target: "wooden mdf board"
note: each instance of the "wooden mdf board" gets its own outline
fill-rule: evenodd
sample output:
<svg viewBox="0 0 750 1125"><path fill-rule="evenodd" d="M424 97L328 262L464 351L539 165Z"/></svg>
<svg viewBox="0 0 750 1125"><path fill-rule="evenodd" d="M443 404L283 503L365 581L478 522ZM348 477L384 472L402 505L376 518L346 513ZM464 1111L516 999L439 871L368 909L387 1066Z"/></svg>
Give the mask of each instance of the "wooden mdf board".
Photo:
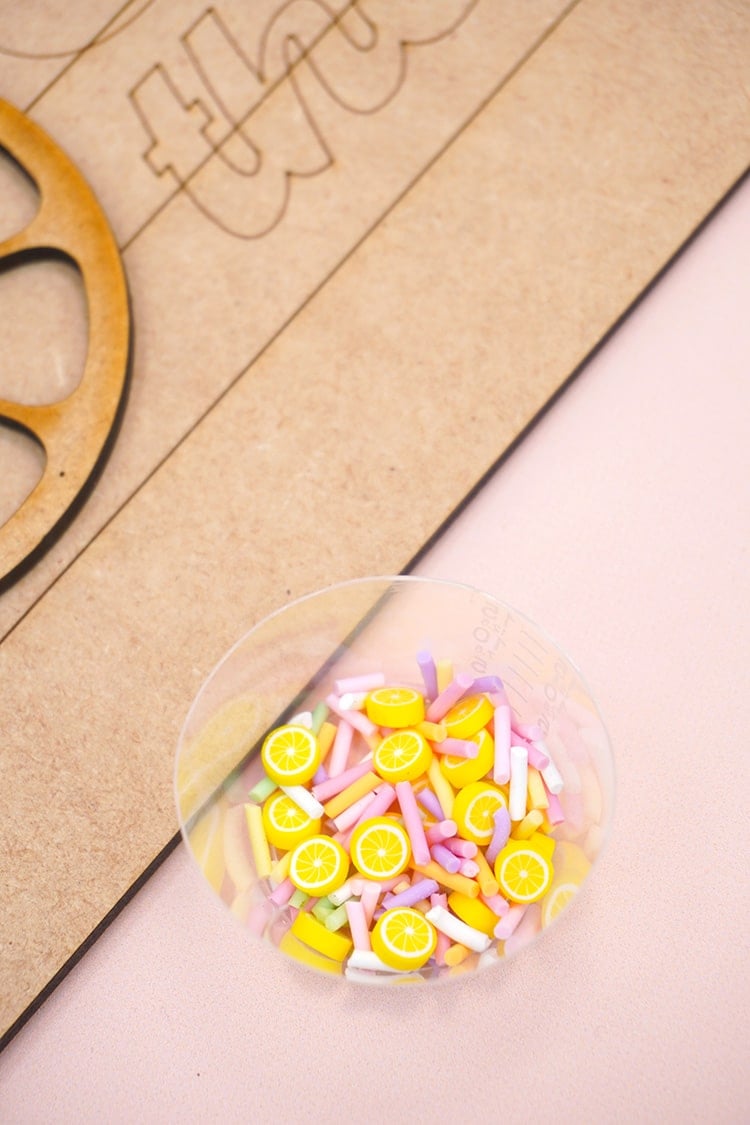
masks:
<svg viewBox="0 0 750 1125"><path fill-rule="evenodd" d="M469 4L453 32L424 46L423 84L409 94L406 76L392 99L370 114L328 105L326 138L335 158L320 172L296 178L283 219L260 238L232 235L202 214L184 183L138 232L122 169L106 172L91 145L73 153L81 121L79 101L98 89L95 75L76 79L76 66L92 66L93 48L36 98L33 112L84 167L113 219L132 287L138 338L134 384L120 441L90 502L53 554L3 599L7 616L0 656L3 784L0 788L1 1026L10 1027L167 842L176 828L171 782L174 745L187 705L206 673L233 640L286 598L342 578L401 569L525 427L745 170L750 158L750 107L746 94L750 33L746 11L735 5L582 0L573 6ZM132 34L148 16L169 22L175 9L152 4L132 24ZM150 30L149 47L169 42L165 23ZM101 47L126 53L126 30ZM508 55L504 19L519 32ZM521 14L540 18L534 29L522 28ZM183 30L201 14L186 7Z"/></svg>

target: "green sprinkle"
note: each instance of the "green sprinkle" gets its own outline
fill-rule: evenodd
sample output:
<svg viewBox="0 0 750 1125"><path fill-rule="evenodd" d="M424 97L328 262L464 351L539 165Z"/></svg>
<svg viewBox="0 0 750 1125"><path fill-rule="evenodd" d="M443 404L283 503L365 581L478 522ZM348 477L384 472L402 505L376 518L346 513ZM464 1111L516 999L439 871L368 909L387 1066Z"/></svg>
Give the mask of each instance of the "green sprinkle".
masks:
<svg viewBox="0 0 750 1125"><path fill-rule="evenodd" d="M323 921L326 927L330 931L337 931L348 922L348 917L345 905L341 906L331 911Z"/></svg>
<svg viewBox="0 0 750 1125"><path fill-rule="evenodd" d="M322 897L312 909L312 914L322 923L326 923L328 916L336 909L327 897Z"/></svg>
<svg viewBox="0 0 750 1125"><path fill-rule="evenodd" d="M290 905L298 909L302 907L309 898L308 894L297 888L289 900Z"/></svg>
<svg viewBox="0 0 750 1125"><path fill-rule="evenodd" d="M329 710L326 704L320 701L312 712L312 732L317 735L328 716Z"/></svg>
<svg viewBox="0 0 750 1125"><path fill-rule="evenodd" d="M270 778L264 775L249 792L249 799L253 802L259 804L264 802L270 794L274 792L277 788L277 784Z"/></svg>

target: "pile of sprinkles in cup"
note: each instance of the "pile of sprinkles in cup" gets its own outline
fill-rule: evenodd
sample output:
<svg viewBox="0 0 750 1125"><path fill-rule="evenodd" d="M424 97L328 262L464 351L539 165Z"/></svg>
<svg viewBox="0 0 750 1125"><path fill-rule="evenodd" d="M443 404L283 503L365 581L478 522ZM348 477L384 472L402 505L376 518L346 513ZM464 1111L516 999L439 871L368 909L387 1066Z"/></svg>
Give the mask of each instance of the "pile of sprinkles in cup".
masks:
<svg viewBox="0 0 750 1125"><path fill-rule="evenodd" d="M337 680L331 695L266 735L261 753L265 776L252 788L244 810L253 864L267 896L250 925L260 931L278 910L292 921L279 946L287 953L349 975L415 972L431 965L453 968L473 954L507 954L553 920L575 894L590 865L583 849L569 840L553 838L566 819L560 799L564 781L536 725L518 722L498 677L455 674L451 664L420 651L416 656L424 690L387 682L381 672Z"/></svg>

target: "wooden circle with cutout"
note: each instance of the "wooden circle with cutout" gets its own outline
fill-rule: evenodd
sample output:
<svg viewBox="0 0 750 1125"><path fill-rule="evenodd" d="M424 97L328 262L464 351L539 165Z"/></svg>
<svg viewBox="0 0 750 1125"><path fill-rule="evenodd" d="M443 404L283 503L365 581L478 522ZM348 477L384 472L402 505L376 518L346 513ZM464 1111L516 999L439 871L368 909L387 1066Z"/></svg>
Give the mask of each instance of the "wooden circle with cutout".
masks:
<svg viewBox="0 0 750 1125"><path fill-rule="evenodd" d="M74 391L63 400L47 405L25 405L0 399L0 419L27 432L43 446L46 461L42 478L11 517L0 528L0 589L19 577L61 529L108 450L123 402L129 369L131 342L131 321L126 279L117 244L101 207L79 170L42 129L9 103L0 99L0 145L37 185L41 203L34 218L24 229L0 243L0 270L42 254L60 254L78 266L84 287L88 319L88 338L84 371Z"/></svg>

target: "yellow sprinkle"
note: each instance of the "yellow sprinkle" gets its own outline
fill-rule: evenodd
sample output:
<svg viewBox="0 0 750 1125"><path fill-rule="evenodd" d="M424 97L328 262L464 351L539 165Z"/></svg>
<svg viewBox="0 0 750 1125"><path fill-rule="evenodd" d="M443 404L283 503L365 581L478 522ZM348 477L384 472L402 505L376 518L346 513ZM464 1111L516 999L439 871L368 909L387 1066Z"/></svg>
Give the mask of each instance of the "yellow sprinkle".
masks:
<svg viewBox="0 0 750 1125"><path fill-rule="evenodd" d="M469 948L459 943L454 943L445 950L444 957L445 964L451 967L454 967L462 963L468 956L470 952Z"/></svg>
<svg viewBox="0 0 750 1125"><path fill-rule="evenodd" d="M479 868L476 878L482 894L490 898L497 894L500 888L493 871L488 862L483 852L480 847L473 859Z"/></svg>
<svg viewBox="0 0 750 1125"><path fill-rule="evenodd" d="M438 693L440 693L454 680L453 665L450 660L438 660L436 663L436 670Z"/></svg>
<svg viewBox="0 0 750 1125"><path fill-rule="evenodd" d="M426 720L416 725L415 729L431 742L442 742L447 736L447 729L444 723L433 723Z"/></svg>
<svg viewBox="0 0 750 1125"><path fill-rule="evenodd" d="M256 870L259 878L266 878L270 875L272 868L270 852L262 821L262 810L260 806L252 804L245 804L245 811L252 852Z"/></svg>
<svg viewBox="0 0 750 1125"><path fill-rule="evenodd" d="M335 725L327 721L324 721L318 733L318 742L321 752L321 762L324 761L334 741L337 729Z"/></svg>
<svg viewBox="0 0 750 1125"><path fill-rule="evenodd" d="M444 886L462 893L472 898L478 897L480 892L480 886L478 882L460 874L448 872L432 860L424 865L417 865L412 862L413 869L428 878L433 879Z"/></svg>
<svg viewBox="0 0 750 1125"><path fill-rule="evenodd" d="M291 861L292 850L286 852L272 867L269 877L273 884L277 885L284 881L288 874Z"/></svg>
<svg viewBox="0 0 750 1125"><path fill-rule="evenodd" d="M432 789L437 797L443 811L445 819L451 817L455 795L452 787L445 777L441 770L437 759L434 757L428 768L428 776Z"/></svg>
<svg viewBox="0 0 750 1125"><path fill-rule="evenodd" d="M511 834L512 838L519 840L525 840L530 838L533 834L539 830L545 818L539 810L531 810L514 828Z"/></svg>
<svg viewBox="0 0 750 1125"><path fill-rule="evenodd" d="M329 800L324 806L326 816L332 819L338 816L358 800L377 787L382 784L382 779L373 772L369 772L360 777L338 794Z"/></svg>
<svg viewBox="0 0 750 1125"><path fill-rule="evenodd" d="M543 810L549 808L548 796L541 775L537 769L529 766L527 779L528 805L529 809L534 810Z"/></svg>

